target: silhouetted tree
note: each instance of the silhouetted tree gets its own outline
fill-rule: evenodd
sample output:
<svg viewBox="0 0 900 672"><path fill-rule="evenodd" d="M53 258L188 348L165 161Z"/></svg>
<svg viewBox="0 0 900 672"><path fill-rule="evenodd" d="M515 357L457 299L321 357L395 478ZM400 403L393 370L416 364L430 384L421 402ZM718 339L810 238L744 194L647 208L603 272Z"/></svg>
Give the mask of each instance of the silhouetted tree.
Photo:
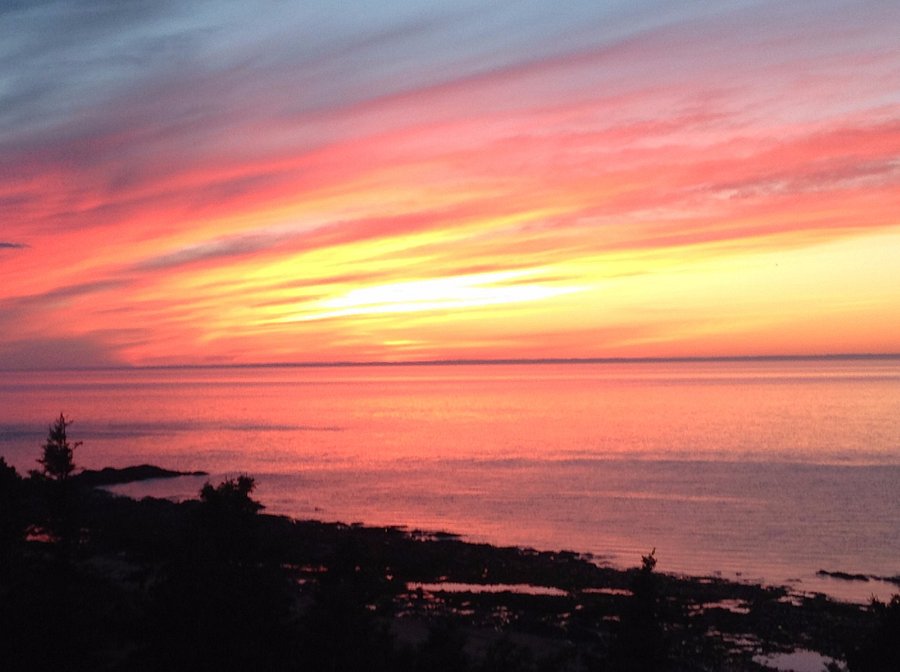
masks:
<svg viewBox="0 0 900 672"><path fill-rule="evenodd" d="M52 427L45 447L44 472L32 471L32 479L24 480L0 457L0 526L2 533L0 556L11 549L6 542L24 540L25 531L30 528L47 532L58 542L50 553L36 553L21 545L22 553L9 554L11 571L0 576L0 668L11 671L89 670L97 668L91 652L99 635L107 629L99 625L108 596L103 579L88 580L71 559L69 542L74 539L76 503L68 476L72 473L71 448L65 436L65 418L61 417Z"/></svg>
<svg viewBox="0 0 900 672"><path fill-rule="evenodd" d="M67 428L73 423L61 412L59 418L49 426L47 439L43 445L41 457L36 461L43 466L40 471L30 471L31 479L47 509L37 517L44 520L34 521L59 542L59 549L64 554L68 553L73 543L78 540L77 510L78 506L75 484L71 477L75 469L74 450L81 445L81 441L71 444L68 439Z"/></svg>
<svg viewBox="0 0 900 672"><path fill-rule="evenodd" d="M81 445L81 441L71 445L67 438L67 428L73 422L66 419L62 412L59 417L53 424L49 426L48 437L43 447L42 456L37 460L42 466L42 473L51 480L58 481L66 481L75 469L74 459L74 449Z"/></svg>

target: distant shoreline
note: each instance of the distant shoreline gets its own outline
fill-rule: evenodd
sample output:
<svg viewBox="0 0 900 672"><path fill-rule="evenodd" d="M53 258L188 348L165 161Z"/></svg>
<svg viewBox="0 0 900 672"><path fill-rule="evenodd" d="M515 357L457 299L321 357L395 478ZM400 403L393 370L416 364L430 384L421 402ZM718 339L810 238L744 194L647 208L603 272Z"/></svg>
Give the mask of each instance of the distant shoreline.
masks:
<svg viewBox="0 0 900 672"><path fill-rule="evenodd" d="M441 366L498 366L523 365L636 364L697 363L810 362L853 361L900 361L900 353L836 353L813 355L745 355L723 356L564 358L450 359L382 361L284 362L229 363L205 364L168 364L129 366L125 365L53 368L36 368L0 369L9 372L99 371L197 370L276 368L387 368Z"/></svg>

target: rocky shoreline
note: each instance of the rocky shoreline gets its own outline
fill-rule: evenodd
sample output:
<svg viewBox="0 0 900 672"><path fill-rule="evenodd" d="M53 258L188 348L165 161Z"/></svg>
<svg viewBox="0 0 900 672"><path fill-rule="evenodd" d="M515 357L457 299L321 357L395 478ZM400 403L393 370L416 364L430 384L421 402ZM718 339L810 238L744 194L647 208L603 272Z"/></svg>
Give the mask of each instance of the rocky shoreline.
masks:
<svg viewBox="0 0 900 672"><path fill-rule="evenodd" d="M880 633L900 605L856 605L774 587L703 577L675 576L656 569L657 556L649 553L634 570L615 569L573 552L547 552L466 542L451 534L297 520L261 513L248 477L205 486L198 499L181 502L114 496L96 486L143 478L176 476L180 473L145 465L133 468L80 473L65 484L6 476L7 518L17 517L21 537L7 534L0 578L0 630L8 669L80 669L107 670L200 669L277 669L456 670L763 670L769 656L799 651L818 652L835 669L864 670ZM50 650L39 642L51 632L58 645ZM54 511L53 500L65 497L66 508Z"/></svg>

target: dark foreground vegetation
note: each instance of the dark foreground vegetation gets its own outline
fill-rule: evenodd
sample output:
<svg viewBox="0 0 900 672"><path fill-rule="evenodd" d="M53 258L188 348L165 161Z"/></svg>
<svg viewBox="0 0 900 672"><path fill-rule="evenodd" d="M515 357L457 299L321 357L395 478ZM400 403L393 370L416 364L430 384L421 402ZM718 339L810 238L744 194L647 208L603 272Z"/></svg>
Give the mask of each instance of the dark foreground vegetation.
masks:
<svg viewBox="0 0 900 672"><path fill-rule="evenodd" d="M105 470L101 479L77 472L66 434L67 420L62 416L51 428L36 470L24 479L0 457L0 670L152 670L475 671L610 670L758 670L754 655L808 648L846 662L852 672L900 669L900 598L863 607L789 593L786 589L658 573L654 552L644 557L639 568L623 571L600 566L572 552L553 553L466 543L454 536L306 521L262 514L252 495L254 483L247 475L202 487L198 499L179 503L149 498L139 501L113 496L94 485L169 473L138 470ZM451 583L494 585L496 593L451 587ZM557 590L523 590L522 585Z"/></svg>

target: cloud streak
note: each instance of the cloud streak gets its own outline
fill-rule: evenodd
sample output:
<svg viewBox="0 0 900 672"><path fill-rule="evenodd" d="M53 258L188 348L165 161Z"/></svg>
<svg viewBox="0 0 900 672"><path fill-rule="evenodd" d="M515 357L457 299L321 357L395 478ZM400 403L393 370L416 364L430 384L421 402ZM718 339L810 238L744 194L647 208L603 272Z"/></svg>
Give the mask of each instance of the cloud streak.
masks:
<svg viewBox="0 0 900 672"><path fill-rule="evenodd" d="M248 6L212 0L195 3L77 1L7 5L0 34L0 203L4 212L0 267L0 299L17 338L93 338L117 360L138 363L312 359L495 357L560 350L559 356L742 354L807 350L802 322L809 306L828 312L803 286L852 293L843 305L867 305L871 338L843 323L840 309L815 319L834 326L836 344L861 350L900 349L890 335L900 295L881 279L889 269L858 264L894 241L900 181L900 81L894 34L900 10L881 2L779 3L737 0L712 7L694 3L567 3L566 11L551 11L544 2L362 3L339 13L326 1ZM773 255L796 273L781 290L750 270ZM721 303L741 305L745 317L722 317ZM143 334L121 329L122 323L146 325ZM822 250L846 250L824 264ZM726 298L709 287L732 287Z"/></svg>

